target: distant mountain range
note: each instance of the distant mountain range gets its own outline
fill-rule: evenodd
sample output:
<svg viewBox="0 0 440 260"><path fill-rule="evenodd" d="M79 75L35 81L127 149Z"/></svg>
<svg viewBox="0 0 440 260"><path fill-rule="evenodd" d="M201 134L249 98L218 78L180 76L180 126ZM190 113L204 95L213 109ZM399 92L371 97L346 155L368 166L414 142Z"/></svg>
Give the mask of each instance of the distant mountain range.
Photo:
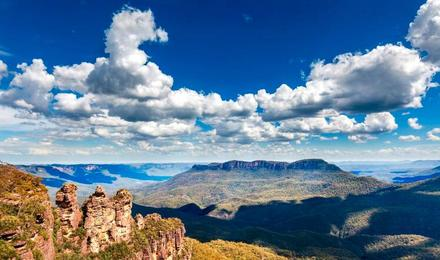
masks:
<svg viewBox="0 0 440 260"><path fill-rule="evenodd" d="M440 160L419 160L415 161L399 161L385 162L381 161L361 162L351 161L353 162L338 162L337 165L346 171L351 172L359 176L368 176L373 177L382 181L393 183L408 183L426 179L430 177L432 169L440 166Z"/></svg>
<svg viewBox="0 0 440 260"><path fill-rule="evenodd" d="M350 173L345 172L335 165L331 164L319 159L311 159L293 162L253 161L254 162L234 161L204 165L195 165L188 171L177 175L167 181L146 187L135 194L136 201L141 204L150 206L178 208L183 206L186 210L199 207L211 216L222 218L232 218L240 206L262 204L272 201L298 201L313 197L342 197L352 194L364 194L390 186L389 185L368 177L358 177ZM193 204L198 207L189 206Z"/></svg>
<svg viewBox="0 0 440 260"><path fill-rule="evenodd" d="M432 169L419 172L416 176L402 177L397 177L393 178L393 182L398 183L410 183L419 181L426 180L438 177L440 177L440 166Z"/></svg>
<svg viewBox="0 0 440 260"><path fill-rule="evenodd" d="M285 170L308 170L331 171L342 171L339 167L333 164L330 164L321 159L308 159L306 160L301 160L294 162L290 163L286 162L270 161L258 160L250 162L233 160L223 163L213 163L206 165L195 165L191 168L194 170L263 170L261 169L278 171Z"/></svg>
<svg viewBox="0 0 440 260"><path fill-rule="evenodd" d="M169 179L169 177L181 172L185 171L191 168L192 164L177 163L159 164L148 163L146 164L85 164L65 165L61 164L39 165L18 165L17 167L23 170L39 176L43 178L43 184L53 187L59 187L65 182L72 182L82 184L98 184L102 183L107 184L112 184L119 178L125 178L143 181L161 181Z"/></svg>
<svg viewBox="0 0 440 260"><path fill-rule="evenodd" d="M251 162L233 161L202 166L196 165L189 171L177 175L169 180L147 188L137 196L137 201L149 206L135 205L134 211L143 213L158 212L166 216L180 217L187 228L189 236L204 241L219 239L233 240L261 244L274 248L280 252L289 251L300 256L312 256L320 259L438 259L440 250L440 178L433 176L427 180L411 184L397 185L386 184L368 177L359 177L319 160L305 160L298 164L259 161ZM287 169L286 165L308 165L301 168Z"/></svg>
<svg viewBox="0 0 440 260"><path fill-rule="evenodd" d="M66 182L75 183L78 187L78 196L80 201L84 200L91 192L92 194L97 184L102 185L105 189L111 193L115 192L119 189L123 188L131 190L139 188L169 179L172 176L185 171L191 168L193 164L181 163L166 163L162 164L154 163L146 163L144 164L78 164L68 165L60 164L38 165L16 165L20 169L42 178L42 183L48 187L51 198L54 198L57 190Z"/></svg>

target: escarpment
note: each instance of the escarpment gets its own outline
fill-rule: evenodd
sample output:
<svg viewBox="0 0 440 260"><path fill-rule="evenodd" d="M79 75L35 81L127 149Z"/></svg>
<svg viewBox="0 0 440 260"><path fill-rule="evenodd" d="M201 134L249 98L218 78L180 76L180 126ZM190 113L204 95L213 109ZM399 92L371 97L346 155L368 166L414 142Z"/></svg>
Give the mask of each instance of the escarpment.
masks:
<svg viewBox="0 0 440 260"><path fill-rule="evenodd" d="M178 219L163 219L159 214L148 215L144 217L139 215L134 219L131 215L132 203L132 195L126 190L120 190L112 197L107 196L103 188L99 185L95 191L84 203L80 213L78 204L72 203L63 203L65 200L57 200L58 206L70 206L60 211L59 219L60 223L59 231L62 242L57 244L58 253L66 258L76 255L90 256L94 258L118 257L114 254L120 254L126 259L190 259L190 253L184 250L184 236L185 230L182 222ZM57 198L68 197L72 201L77 201L76 194L71 194L73 184L65 184L57 194ZM80 223L76 225L77 216L81 216Z"/></svg>
<svg viewBox="0 0 440 260"><path fill-rule="evenodd" d="M55 252L52 234L53 235L54 219L50 202L46 187L40 183L39 178L34 177L23 172L10 165L0 165L0 259L51 259L55 258Z"/></svg>
<svg viewBox="0 0 440 260"><path fill-rule="evenodd" d="M120 190L112 197L107 196L102 187L98 186L93 194L80 206L77 199L77 187L73 184L64 184L56 194L55 202L56 206L53 210L45 186L40 183L40 179L18 170L15 167L0 165L0 177L4 184L0 189L0 259L75 259L79 258L94 259L181 259L185 260L191 258L191 254L184 244L185 227L179 219L169 218L163 218L157 214L132 217L132 195L126 190Z"/></svg>

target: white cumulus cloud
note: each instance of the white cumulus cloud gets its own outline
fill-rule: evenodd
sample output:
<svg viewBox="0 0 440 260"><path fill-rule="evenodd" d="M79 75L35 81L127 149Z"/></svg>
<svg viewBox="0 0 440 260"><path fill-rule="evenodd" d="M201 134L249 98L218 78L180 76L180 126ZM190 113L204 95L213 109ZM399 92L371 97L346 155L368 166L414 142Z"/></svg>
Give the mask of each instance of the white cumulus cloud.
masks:
<svg viewBox="0 0 440 260"><path fill-rule="evenodd" d="M418 136L412 135L401 135L403 136L399 136L399 140L401 141L408 142L412 142L419 141L422 139Z"/></svg>
<svg viewBox="0 0 440 260"><path fill-rule="evenodd" d="M422 124L421 126L418 122L418 118L408 118L408 125L412 128L416 130L418 130L422 128Z"/></svg>
<svg viewBox="0 0 440 260"><path fill-rule="evenodd" d="M440 128L435 128L433 129L427 133L427 139L433 141L440 141Z"/></svg>
<svg viewBox="0 0 440 260"><path fill-rule="evenodd" d="M429 60L439 65L440 59L440 1L436 0L429 0L420 7L414 20L410 25L408 34L406 38L410 41L413 47L418 48L422 50L427 52Z"/></svg>
<svg viewBox="0 0 440 260"><path fill-rule="evenodd" d="M7 76L8 72L7 64L5 63L1 60L0 61L0 83L2 79L2 78L6 76Z"/></svg>
<svg viewBox="0 0 440 260"><path fill-rule="evenodd" d="M387 44L376 48L364 54L343 54L336 57L332 63L319 62L314 64L305 87L301 86L293 89L286 85L279 87L274 94L270 94L263 90L258 91L257 98L260 105L264 110L263 118L270 121L286 119L295 117L315 115L330 110L348 113L371 113L388 111L407 107L416 108L422 106L421 101L427 90L432 85L431 80L436 71L434 66L422 61L417 51L398 45Z"/></svg>

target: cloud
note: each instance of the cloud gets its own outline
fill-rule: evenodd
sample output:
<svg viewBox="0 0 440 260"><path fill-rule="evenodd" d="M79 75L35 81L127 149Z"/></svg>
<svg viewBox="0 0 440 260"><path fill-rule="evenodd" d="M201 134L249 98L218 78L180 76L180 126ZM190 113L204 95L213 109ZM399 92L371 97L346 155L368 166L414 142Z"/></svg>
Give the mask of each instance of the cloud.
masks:
<svg viewBox="0 0 440 260"><path fill-rule="evenodd" d="M431 81L436 71L435 67L422 61L417 51L406 48L400 45L387 44L376 48L364 54L358 53L354 54L348 53L337 56L332 63L319 62L313 65L305 87L301 86L293 89L286 85L282 85L272 94L267 93L264 89L259 91L256 97L260 105L264 110L263 119L267 121L273 121L304 116L312 116L329 111L354 114L361 113L372 113L389 111L401 108L417 108L422 106L421 101L428 88L432 86Z"/></svg>
<svg viewBox="0 0 440 260"><path fill-rule="evenodd" d="M172 77L164 74L155 63L148 61L148 55L138 47L145 41L156 41L165 42L169 39L167 34L162 28L157 28L155 22L153 14L150 10L146 11L141 11L137 9L127 7L120 12L114 15L112 23L110 27L106 32L106 47L105 52L109 54L109 58L98 58L93 69L87 79L90 91L97 94L105 94L123 96L121 97L144 99L164 97L170 90L173 83Z"/></svg>
<svg viewBox="0 0 440 260"><path fill-rule="evenodd" d="M348 138L351 141L357 143L365 143L370 140L374 140L378 138L377 137L367 134L359 134L357 135L349 135Z"/></svg>
<svg viewBox="0 0 440 260"><path fill-rule="evenodd" d="M195 130L195 126L193 122L189 122L174 120L166 123L150 122L142 122L136 123L131 127L131 131L136 133L145 137L153 138L160 137L165 137L179 135L188 134Z"/></svg>
<svg viewBox="0 0 440 260"><path fill-rule="evenodd" d="M75 117L89 117L93 112L92 104L94 98L92 94L88 94L82 97L78 97L72 93L60 93L54 96L55 105L54 103L54 109L59 111L65 114Z"/></svg>
<svg viewBox="0 0 440 260"><path fill-rule="evenodd" d="M19 72L9 71L14 76L8 88L0 91L0 114L5 110L6 115L0 117L14 122L10 128L29 121L35 126L45 120L54 125L41 127L41 137L56 146L56 139L81 141L93 138L104 139L113 145L155 153L196 153L205 154L208 149L213 155L224 154L235 157L248 151L263 153L308 155L320 152L305 152L293 147L295 143L308 143L317 140L337 140L338 136L329 137L320 135L333 134L345 134L350 141L364 143L378 138L377 134L395 131L398 127L392 111L404 108L417 108L422 106L422 99L430 88L437 86L430 81L439 68L420 56L418 50L410 49L398 44L386 44L362 53L348 53L339 55L331 62L320 61L313 64L304 86L293 88L283 84L272 94L263 89L255 93L242 94L232 99L223 99L220 94L199 92L189 88L176 88L173 84L173 77L164 73L140 46L146 42L168 42L168 35L165 30L157 26L152 12L126 7L113 16L112 23L106 32L105 47L106 57L99 57L93 62L82 62L72 65L54 66L53 73L49 73L41 59L34 59L30 65L24 63L18 66ZM427 133L428 140L440 140L440 132L437 128ZM408 118L408 124L415 129L421 129L416 118ZM0 79L8 70L5 63L0 62ZM421 137L412 136L399 136L403 142ZM345 153L334 148L331 156ZM33 154L44 155L44 151L33 150ZM199 127L199 122L209 127Z"/></svg>
<svg viewBox="0 0 440 260"><path fill-rule="evenodd" d="M50 100L51 100L52 96L49 92L54 85L54 76L48 73L42 59L33 59L32 64L22 63L16 67L22 71L22 73L16 73L10 84L11 88L0 92L0 102L3 104L7 104L13 107L21 108L42 113L47 113Z"/></svg>
<svg viewBox="0 0 440 260"><path fill-rule="evenodd" d="M12 56L12 53L9 52L2 49L1 50L1 45L0 47L0 56Z"/></svg>
<svg viewBox="0 0 440 260"><path fill-rule="evenodd" d="M407 37L406 38L412 45L414 47L427 52L429 60L438 65L440 65L440 4L438 0L429 0L420 7L414 20L410 25Z"/></svg>
<svg viewBox="0 0 440 260"><path fill-rule="evenodd" d="M402 141L407 142L411 142L420 141L421 138L419 136L411 135L402 135L404 136L399 136L399 140Z"/></svg>
<svg viewBox="0 0 440 260"><path fill-rule="evenodd" d="M85 93L88 91L88 87L86 85L86 81L90 73L94 68L93 64L86 62L82 62L81 64L77 64L70 66L54 66L54 70L53 74L55 78L55 85L59 87L60 89L65 90L71 90L76 91L80 93Z"/></svg>
<svg viewBox="0 0 440 260"><path fill-rule="evenodd" d="M96 126L104 126L115 127L126 126L130 123L118 117L112 117L108 115L108 111L104 111L104 112L105 113L101 114L92 115L89 119L90 124Z"/></svg>
<svg viewBox="0 0 440 260"><path fill-rule="evenodd" d="M440 141L440 128L435 128L433 129L427 133L427 139L433 141Z"/></svg>
<svg viewBox="0 0 440 260"><path fill-rule="evenodd" d="M280 128L285 131L312 133L335 133L358 134L377 133L390 132L394 130L398 127L392 114L388 112L383 112L381 113L377 113L369 114L365 117L364 122L360 123L356 122L356 120L343 115L332 116L328 118L322 117L308 117L297 119L286 120L280 123Z"/></svg>
<svg viewBox="0 0 440 260"><path fill-rule="evenodd" d="M0 61L0 83L2 79L2 78L7 76L8 75L8 71L7 64L5 64L1 59Z"/></svg>
<svg viewBox="0 0 440 260"><path fill-rule="evenodd" d="M421 126L418 122L418 118L408 118L408 125L412 128L418 130L422 128L422 124Z"/></svg>

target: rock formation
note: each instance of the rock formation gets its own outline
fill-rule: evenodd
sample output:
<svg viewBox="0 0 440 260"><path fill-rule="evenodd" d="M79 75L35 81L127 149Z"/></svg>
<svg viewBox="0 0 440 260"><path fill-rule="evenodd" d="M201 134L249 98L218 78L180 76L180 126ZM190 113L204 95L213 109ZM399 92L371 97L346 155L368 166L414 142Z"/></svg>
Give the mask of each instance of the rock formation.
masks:
<svg viewBox="0 0 440 260"><path fill-rule="evenodd" d="M301 160L290 163L286 162L270 161L258 160L250 162L244 161L239 161L235 160L222 163L213 163L206 165L195 165L191 168L194 170L224 170L228 171L236 169L249 170L257 170L261 169L274 170L297 170L312 171L316 170L323 171L335 172L342 171L340 168L333 164L330 164L323 160L319 159L308 159L304 160Z"/></svg>
<svg viewBox="0 0 440 260"><path fill-rule="evenodd" d="M131 216L132 204L132 195L126 190L119 190L114 197L108 197L101 186L97 187L95 192L85 201L82 207L78 205L76 192L78 188L73 184L66 184L57 192L55 200L57 207L53 212L46 188L40 183L40 179L27 174L18 170L14 167L0 165L0 180L3 184L0 188L0 259L43 259L47 260L60 259L74 259L89 256L93 259L100 259L102 254L107 259L148 259L155 260L190 259L191 254L184 246L184 236L185 230L181 220L172 218L162 218L158 213L145 216L137 215L135 219ZM124 255L114 256L114 252ZM57 238L54 244L53 237Z"/></svg>
<svg viewBox="0 0 440 260"><path fill-rule="evenodd" d="M56 204L58 207L57 211L60 221L60 225L59 234L57 234L57 238L61 239L61 235L64 237L70 237L74 231L78 228L82 220L82 211L78 205L76 192L78 188L73 184L65 184L56 194Z"/></svg>
<svg viewBox="0 0 440 260"><path fill-rule="evenodd" d="M151 235L148 244L150 246L144 248L136 254L136 259L170 259L170 255L183 260L190 259L191 255L187 252L183 252L184 238L185 229L179 219L162 219L159 214L150 214L143 218L140 215L136 216L136 222L138 230ZM159 226L166 227L155 234L151 234Z"/></svg>
<svg viewBox="0 0 440 260"><path fill-rule="evenodd" d="M52 236L54 224L54 218L50 201L47 193L47 189L41 184L39 178L34 177L16 169L15 167L8 165L0 165L0 172L0 212L0 254L2 259L21 259L25 260L38 258L43 259L55 259L55 250Z"/></svg>
<svg viewBox="0 0 440 260"><path fill-rule="evenodd" d="M96 254L104 251L111 246L122 243L132 245L133 259L173 259L177 257L180 259L189 259L188 253L183 254L183 247L185 228L179 219L163 219L159 214L154 214L143 217L138 214L134 220L131 215L132 203L132 195L125 189L119 190L114 197L108 197L102 187L98 186L95 191L84 203L82 207L83 213L83 226L77 228L83 228L84 235L80 244L80 250L83 255L90 254ZM133 239L138 242L143 239L143 243L134 245ZM66 185L61 188L61 191L65 190ZM73 236L72 241L78 241Z"/></svg>
<svg viewBox="0 0 440 260"><path fill-rule="evenodd" d="M95 191L85 202L83 206L84 218L84 228L86 236L85 238L87 242L87 247L83 249L83 253L91 252L96 253L104 249L114 242L115 240L112 235L115 224L115 209L111 199L107 197L102 187L98 186Z"/></svg>

